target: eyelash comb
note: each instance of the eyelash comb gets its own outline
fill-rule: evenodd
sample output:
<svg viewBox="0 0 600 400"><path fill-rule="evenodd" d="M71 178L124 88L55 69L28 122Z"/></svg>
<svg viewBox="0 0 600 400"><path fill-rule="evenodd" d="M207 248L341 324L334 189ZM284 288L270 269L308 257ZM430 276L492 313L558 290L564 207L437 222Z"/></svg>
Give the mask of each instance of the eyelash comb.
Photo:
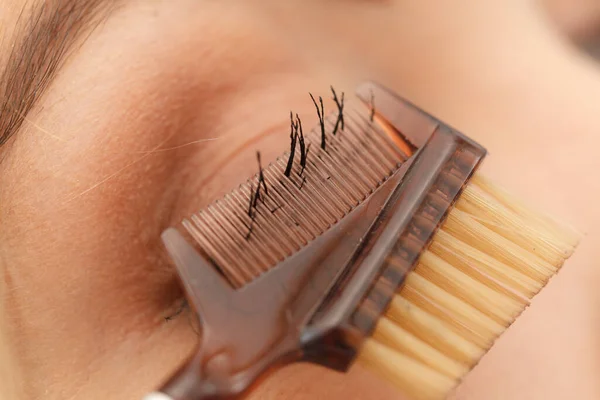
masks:
<svg viewBox="0 0 600 400"><path fill-rule="evenodd" d="M320 119L319 127L304 134L299 116L290 115L290 151L263 168L258 152L259 174L183 222L181 229L171 228L162 233L163 241L175 264L189 304L197 316L202 330L198 349L186 364L156 393L147 396L147 400L233 399L242 396L270 370L290 362L309 361L343 372L356 362L374 371L413 399L444 399L522 311L575 250L579 234L522 205L476 172L486 154L485 148L381 86L365 82L356 92L367 108L344 111L344 97L333 92L338 111L326 116L321 101L312 98Z"/></svg>

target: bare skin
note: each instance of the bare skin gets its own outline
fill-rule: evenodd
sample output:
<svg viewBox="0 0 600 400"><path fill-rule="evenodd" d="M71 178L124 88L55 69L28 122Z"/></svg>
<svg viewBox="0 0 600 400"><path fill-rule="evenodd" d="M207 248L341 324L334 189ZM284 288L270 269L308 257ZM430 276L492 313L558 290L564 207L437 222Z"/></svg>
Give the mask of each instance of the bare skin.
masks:
<svg viewBox="0 0 600 400"><path fill-rule="evenodd" d="M74 54L12 142L2 152L4 158L0 165L0 270L3 274L3 299L19 399L139 398L162 382L194 348L197 338L185 314L166 322L181 302L181 293L158 239L160 232L227 191L255 167L254 151L260 149L266 162L286 147L288 110L298 111L308 127L315 118L307 91L326 94L330 83L349 93L360 77L376 78L485 144L491 152L485 171L513 191L569 221L588 233L575 257L506 334L457 391L456 399L594 399L600 396L596 314L598 271L594 266L600 252L594 245L600 233L598 168L600 77L597 66L570 47L537 6L521 1L446 2L354 1L255 2L173 1L152 0L127 2L96 30ZM358 367L348 377L311 366L295 366L272 376L250 397L254 399L399 399L399 394ZM18 6L7 9L1 20L16 19Z"/></svg>

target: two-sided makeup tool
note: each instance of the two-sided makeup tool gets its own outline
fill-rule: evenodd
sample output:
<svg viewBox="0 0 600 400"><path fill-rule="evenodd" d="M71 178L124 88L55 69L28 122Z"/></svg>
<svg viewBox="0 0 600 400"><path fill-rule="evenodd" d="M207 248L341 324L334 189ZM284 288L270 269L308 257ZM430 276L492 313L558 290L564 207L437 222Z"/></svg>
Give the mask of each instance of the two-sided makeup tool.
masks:
<svg viewBox="0 0 600 400"><path fill-rule="evenodd" d="M418 399L444 399L571 255L580 235L518 202L476 172L486 154L485 148L379 85L366 82L356 92L366 106L359 110L345 110L342 98L334 94L338 110L326 115L321 101L314 99L321 123L305 135L299 118L291 116L291 149L227 195L162 234L163 240L174 262L193 314L197 315L201 329L197 351L151 399L187 400L240 398L270 370L292 362L309 361L343 372L356 363L363 364L397 386L408 397Z"/></svg>

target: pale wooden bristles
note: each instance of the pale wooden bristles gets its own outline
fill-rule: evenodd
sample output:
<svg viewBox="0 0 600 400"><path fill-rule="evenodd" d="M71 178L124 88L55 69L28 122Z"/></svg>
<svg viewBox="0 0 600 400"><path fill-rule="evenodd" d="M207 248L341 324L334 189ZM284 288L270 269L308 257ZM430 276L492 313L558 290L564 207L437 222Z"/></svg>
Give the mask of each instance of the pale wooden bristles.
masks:
<svg viewBox="0 0 600 400"><path fill-rule="evenodd" d="M476 174L464 191L442 227L436 234L428 250L423 253L415 269L407 278L405 284L392 301L385 315L381 317L373 335L364 345L357 361L382 376L411 398L422 400L444 399L506 329L528 305L531 298L540 291L573 252L581 236L571 228L557 223L518 202L484 178Z"/></svg>

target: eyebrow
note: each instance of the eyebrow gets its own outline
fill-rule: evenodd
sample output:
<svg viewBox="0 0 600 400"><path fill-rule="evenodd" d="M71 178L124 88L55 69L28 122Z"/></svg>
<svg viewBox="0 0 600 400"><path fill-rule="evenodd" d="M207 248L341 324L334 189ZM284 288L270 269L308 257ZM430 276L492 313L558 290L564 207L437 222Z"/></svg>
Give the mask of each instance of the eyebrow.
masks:
<svg viewBox="0 0 600 400"><path fill-rule="evenodd" d="M4 144L19 130L25 118L42 96L73 49L85 35L90 33L106 17L116 4L116 0L43 0L38 4L33 6L31 10L22 10L17 23L8 57L0 72L0 147Z"/></svg>

